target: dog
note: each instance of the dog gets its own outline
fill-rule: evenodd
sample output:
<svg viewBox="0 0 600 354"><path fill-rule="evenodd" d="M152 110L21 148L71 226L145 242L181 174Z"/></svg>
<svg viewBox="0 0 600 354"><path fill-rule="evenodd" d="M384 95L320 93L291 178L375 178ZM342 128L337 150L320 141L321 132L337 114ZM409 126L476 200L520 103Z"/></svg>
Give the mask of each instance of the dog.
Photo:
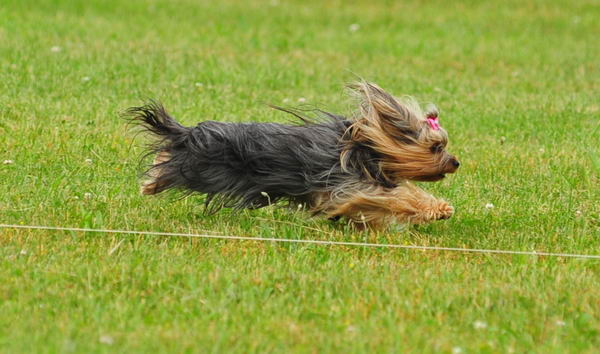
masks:
<svg viewBox="0 0 600 354"><path fill-rule="evenodd" d="M323 215L332 220L344 219L359 228L382 228L393 222L419 224L450 218L455 211L446 201L438 199L416 186L411 181L437 181L456 171L460 164L457 158L446 151L448 133L440 126L437 107L430 105L423 112L414 99L408 97L400 99L389 94L375 84L363 80L348 86L352 94L357 97L360 109L350 118L315 109L311 117L302 110L270 106L296 116L296 124L263 123L229 123L205 120L194 127L183 126L170 116L159 102L152 101L142 106L130 108L127 113L131 120L141 125L154 139L148 154L155 155L153 163L146 172L147 179L142 185L141 194L152 195L171 189L206 195L205 204L208 212L214 212L223 207L256 209L284 200L308 210L314 215Z"/></svg>

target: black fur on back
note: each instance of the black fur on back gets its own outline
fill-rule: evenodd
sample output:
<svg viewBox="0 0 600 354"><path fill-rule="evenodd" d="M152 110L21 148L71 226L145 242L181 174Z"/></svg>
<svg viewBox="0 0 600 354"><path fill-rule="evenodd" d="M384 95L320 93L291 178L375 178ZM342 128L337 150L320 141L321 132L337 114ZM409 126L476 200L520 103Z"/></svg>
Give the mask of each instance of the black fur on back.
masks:
<svg viewBox="0 0 600 354"><path fill-rule="evenodd" d="M352 123L349 119L319 110L321 119L310 120L297 111L273 107L293 114L302 120L296 126L274 123L228 123L213 121L204 121L193 127L185 127L176 122L159 103L153 102L146 105L129 109L128 114L134 122L139 123L156 138L150 153L169 152L170 160L151 167L147 174L152 176L152 169L160 170L158 180L163 187L160 191L173 188L207 195L206 204L212 212L223 206L239 208L259 208L282 199L300 203L310 202L311 193L331 191L344 182L370 178L383 185L392 186L384 177L379 175L378 156L372 149L361 145L350 145L350 163L344 172L340 164L340 154L345 144L353 144L345 140Z"/></svg>

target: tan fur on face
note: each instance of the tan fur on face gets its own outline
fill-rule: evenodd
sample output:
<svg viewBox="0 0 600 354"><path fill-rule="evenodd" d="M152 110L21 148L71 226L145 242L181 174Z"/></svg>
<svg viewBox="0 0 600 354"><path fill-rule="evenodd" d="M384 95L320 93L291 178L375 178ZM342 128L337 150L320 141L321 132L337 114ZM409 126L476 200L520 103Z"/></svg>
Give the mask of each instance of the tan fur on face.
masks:
<svg viewBox="0 0 600 354"><path fill-rule="evenodd" d="M360 82L349 86L358 95L360 102L360 109L354 123L349 129L350 137L349 141L362 143L370 147L383 156L379 166L384 175L392 180L397 181L404 179L419 179L452 172L456 169L449 162L453 157L443 150L435 154L431 149L436 143L445 147L448 141L448 136L444 129L434 130L428 125L426 117L430 112L424 113L416 102L410 98L398 99L388 94L376 85L365 82ZM341 162L345 169L348 157L348 149L342 151ZM435 110L437 115L437 109L431 106L430 111Z"/></svg>

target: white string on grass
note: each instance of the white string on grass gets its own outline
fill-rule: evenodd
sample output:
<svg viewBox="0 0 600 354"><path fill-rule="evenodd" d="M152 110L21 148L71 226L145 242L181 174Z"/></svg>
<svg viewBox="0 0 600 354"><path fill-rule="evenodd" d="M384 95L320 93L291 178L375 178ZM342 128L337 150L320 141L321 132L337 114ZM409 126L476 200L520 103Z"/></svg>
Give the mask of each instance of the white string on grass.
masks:
<svg viewBox="0 0 600 354"><path fill-rule="evenodd" d="M273 242L343 246L379 248L407 249L414 250L443 251L469 253L501 254L516 255L559 257L573 258L594 259L600 259L600 255L584 254L555 253L551 252L521 251L493 249L478 249L447 247L430 246L408 245L372 243L320 240L308 239L294 239L272 238L228 235L218 235L164 232L146 231L101 229L80 228L28 225L22 225L0 224L0 228L64 231L106 233L160 236L215 239Z"/></svg>

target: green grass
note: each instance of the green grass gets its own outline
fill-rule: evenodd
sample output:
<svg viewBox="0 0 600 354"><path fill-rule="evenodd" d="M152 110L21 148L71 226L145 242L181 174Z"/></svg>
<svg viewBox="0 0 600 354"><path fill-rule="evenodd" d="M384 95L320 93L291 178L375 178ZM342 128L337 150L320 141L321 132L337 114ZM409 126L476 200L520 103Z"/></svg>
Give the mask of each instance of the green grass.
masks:
<svg viewBox="0 0 600 354"><path fill-rule="evenodd" d="M599 8L596 1L420 1L402 2L238 1L38 1L4 0L0 6L0 159L15 162L0 165L0 223L12 223L183 232L210 230L233 235L600 254L599 123L600 119ZM487 255L229 241L1 229L0 234L0 352L401 352L596 352L600 346L600 261L592 260ZM423 187L452 202L458 212L451 220L424 226L367 235L277 207L239 213L225 210L212 216L203 216L200 196L179 200L173 197L149 198L138 195L138 162L143 143L118 117L119 112L150 97L160 99L177 118L189 125L208 118L226 121L282 121L288 118L265 107L264 103L297 105L298 99L345 114L354 109L343 93L343 84L354 79L354 72L397 94L411 94L423 102L434 101L442 110L441 122L451 134L451 151L460 157L463 166L455 176ZM359 31L350 32L351 24L360 24Z"/></svg>

